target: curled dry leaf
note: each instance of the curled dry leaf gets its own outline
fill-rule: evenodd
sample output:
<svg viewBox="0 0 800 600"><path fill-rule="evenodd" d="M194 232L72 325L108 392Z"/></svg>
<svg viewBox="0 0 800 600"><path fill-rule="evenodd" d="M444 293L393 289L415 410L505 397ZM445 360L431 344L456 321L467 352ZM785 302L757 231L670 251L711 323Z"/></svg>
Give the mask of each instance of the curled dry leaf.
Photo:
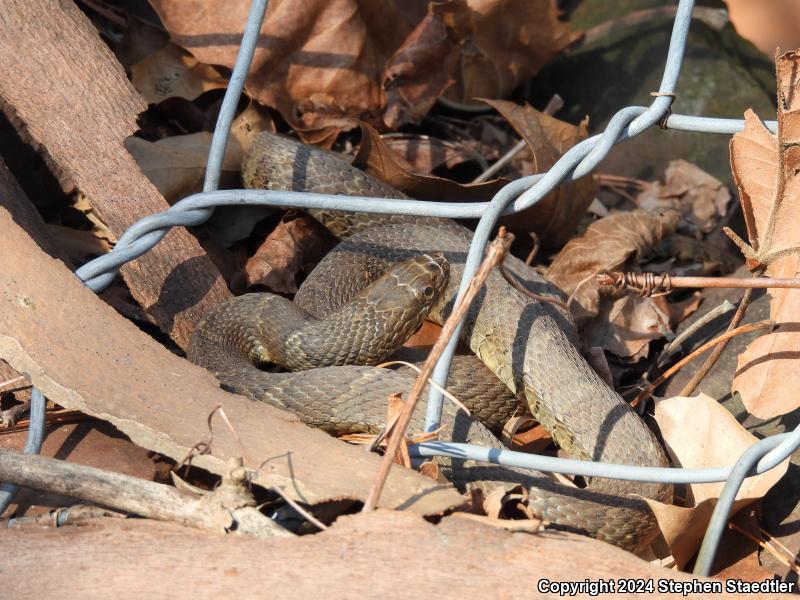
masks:
<svg viewBox="0 0 800 600"><path fill-rule="evenodd" d="M73 207L83 213L86 218L92 223L92 233L97 237L108 241L110 245L114 245L118 239L103 221L94 209L90 199L83 193L79 192L74 202Z"/></svg>
<svg viewBox="0 0 800 600"><path fill-rule="evenodd" d="M667 449L675 465L684 468L704 468L732 466L746 449L759 440L745 430L727 410L711 397L701 394L694 397L677 397L655 401L655 417ZM646 500L655 513L662 532L679 567L683 566L696 552L703 537L715 503L724 486L724 482L688 485L686 508ZM762 497L785 473L788 467L788 461L761 475L745 479L734 504L734 512Z"/></svg>
<svg viewBox="0 0 800 600"><path fill-rule="evenodd" d="M208 131L166 138L152 143L134 136L125 140L125 146L145 174L168 202L172 204L191 194L202 190L208 156L212 135ZM243 155L243 151L236 138L232 138L228 144L222 167L222 182L224 187L238 187L238 175Z"/></svg>
<svg viewBox="0 0 800 600"><path fill-rule="evenodd" d="M359 2L355 0L306 0L302 5L286 0L273 0L269 3L246 86L250 96L279 111L291 126L300 132L314 132L313 141L330 138L329 132L352 128L358 118L377 118L383 105L382 78L386 60L401 44L412 28L390 0ZM231 0L227 2L189 3L179 0L149 0L175 43L187 49L201 62L233 68L251 0Z"/></svg>
<svg viewBox="0 0 800 600"><path fill-rule="evenodd" d="M309 265L315 264L337 243L334 237L321 225L311 217L304 216L289 220L283 219L245 265L245 275L248 286L260 285L273 292L287 294L297 292L297 279Z"/></svg>
<svg viewBox="0 0 800 600"><path fill-rule="evenodd" d="M745 130L734 136L731 145L731 161L751 244L760 260L768 263L766 275L772 277L794 278L800 275L800 256L796 251L780 255L782 251L797 249L800 244L800 225L796 216L800 213L800 100L796 92L800 79L800 53L788 52L777 58L778 88L778 136L773 136L751 110L745 114ZM757 339L739 356L733 389L739 392L746 409L759 418L766 419L790 412L800 406L797 395L791 392L800 387L800 371L798 367L800 335L797 325L800 320L800 289L776 289L771 291L770 317L777 325L774 331Z"/></svg>
<svg viewBox="0 0 800 600"><path fill-rule="evenodd" d="M218 70L207 64L200 63L190 54L174 44L168 44L142 60L131 66L131 76L133 85L149 104L157 104L165 99L177 97L192 101L205 92L214 89L225 89L229 81L220 74Z"/></svg>
<svg viewBox="0 0 800 600"><path fill-rule="evenodd" d="M457 68L459 76L455 84L446 91L445 96L450 99L468 103L480 98L497 98L506 96L520 83L536 73L555 56L577 40L583 34L571 31L568 24L558 20L559 13L554 0L469 0L469 4L475 23L474 34L464 47Z"/></svg>
<svg viewBox="0 0 800 600"><path fill-rule="evenodd" d="M560 185L537 204L524 212L502 219L501 223L514 232L525 234L533 230L540 236L542 244L547 247L560 246L571 237L578 222L594 198L597 187L592 176L586 176L576 181ZM567 150L588 136L588 119L577 126L559 120L527 105L521 106L511 102L499 100L484 100L504 117L525 140L533 157L532 168L522 174L544 173L554 165Z"/></svg>
<svg viewBox="0 0 800 600"><path fill-rule="evenodd" d="M453 83L453 77L461 52L462 45L475 30L471 12L466 0L453 0L449 2L430 2L427 16L421 21L387 62L382 85L386 93L386 106L383 119L389 127L395 129L406 123L418 123L426 114L446 88Z"/></svg>
<svg viewBox="0 0 800 600"><path fill-rule="evenodd" d="M616 355L634 362L646 357L649 351L649 343L670 333L670 316L651 298L643 298L631 295L625 295L619 298L602 298L600 305L600 312L597 318L592 320L583 332L587 345L599 347Z"/></svg>
<svg viewBox="0 0 800 600"><path fill-rule="evenodd" d="M535 520L541 522L534 514L529 505L529 496L528 491L523 485L516 485L507 489L503 487L499 487L486 494L483 503L483 508L487 516L494 519L504 518L507 519L526 519Z"/></svg>
<svg viewBox="0 0 800 600"><path fill-rule="evenodd" d="M683 160L672 160L665 171L665 183L655 182L647 184L644 190L638 194L636 199L639 207L649 211L672 209L679 211L682 215L682 221L678 229L686 229L690 232L710 233L718 224L720 217L725 215L731 196L727 186L695 165Z"/></svg>
<svg viewBox="0 0 800 600"><path fill-rule="evenodd" d="M653 245L674 232L679 220L679 214L671 210L661 214L651 214L641 209L630 212L618 213L599 220L589 226L584 234L569 241L552 262L546 274L547 278L568 294L574 294L573 313L578 321L585 321L599 313L600 286L594 279L595 274L608 270L624 270Z"/></svg>

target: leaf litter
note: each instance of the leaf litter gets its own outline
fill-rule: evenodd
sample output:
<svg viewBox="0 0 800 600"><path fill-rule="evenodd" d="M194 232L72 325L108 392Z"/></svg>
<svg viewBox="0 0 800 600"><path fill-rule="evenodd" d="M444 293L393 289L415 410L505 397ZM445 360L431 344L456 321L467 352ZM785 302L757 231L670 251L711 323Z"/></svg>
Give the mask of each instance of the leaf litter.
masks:
<svg viewBox="0 0 800 600"><path fill-rule="evenodd" d="M339 0L310 3L299 13L286 2L271 2L247 88L247 102L234 123L222 185L236 189L239 158L257 131L290 129L306 141L347 150L359 145L353 163L415 198L451 201L486 201L510 179L500 178L481 184L467 184L491 160L503 154L520 136L527 146L502 173L509 178L547 171L567 149L589 136L589 123L571 124L520 103L501 99L580 37L558 14L553 1L494 0L402 5ZM593 366L618 384L621 370L615 361L624 361L623 378L646 377L629 365L653 361L674 327L695 308L702 296L645 298L599 288L591 275L604 270L639 270L653 261L652 253L677 230L701 242L728 222L730 195L725 184L682 159L669 164L662 181L644 182L634 195L608 207L593 175L559 187L533 209L503 221L519 233L537 232L546 250L539 259L546 276L568 294ZM214 91L223 90L239 44L239 32L250 3L243 0L227 3L225 11L210 5L199 10L173 0L151 0L172 41L166 44L152 28L141 27L153 52L130 62L132 83L150 104L165 111L178 98L197 122L214 123ZM795 52L778 57L780 135L769 134L754 114L748 114L746 129L732 140L731 160L749 233L751 267L772 253L799 246L793 219L796 181ZM272 217L267 235L239 225L247 215L210 234L228 253L248 253L242 272L247 284L287 295L334 243L311 218L300 216ZM730 466L754 440L713 398L698 397L657 400L654 417L676 467ZM752 344L741 358L735 385L752 414L763 417L785 414L798 406L785 391L796 374L795 290L773 291L773 319L784 327ZM201 188L210 135L169 119L126 145L142 169L171 203ZM721 484L688 486L681 506L653 506L677 565L683 567L695 552ZM512 518L534 519L523 489L491 492L474 504L475 518L502 522ZM526 451L545 451L551 440L526 417L509 435L512 447ZM761 497L784 472L778 469L747 481L737 500L737 509ZM504 118L468 118L469 127L441 111L479 106L484 101ZM83 253L104 252L113 242L91 233L63 241ZM795 277L797 254L773 257L764 272L773 277ZM780 216L768 224L774 198L780 201ZM431 462L422 468L434 480L442 476ZM404 125L402 138L383 134ZM670 256L664 269L686 260ZM338 135L361 126L361 139L355 134ZM425 343L434 342L437 332L433 327ZM594 221L586 211L607 216ZM409 465L407 451L399 459Z"/></svg>
<svg viewBox="0 0 800 600"><path fill-rule="evenodd" d="M800 272L800 230L797 225L797 215L800 210L800 153L796 150L800 137L800 103L796 91L800 80L797 73L800 57L797 52L787 52L777 57L778 99L778 136L770 133L752 111L746 114L744 131L735 135L731 143L731 161L750 240L749 262L752 268L764 264L764 273L771 277L797 277ZM754 416L765 419L788 413L800 406L800 402L791 391L800 387L800 370L797 365L800 336L796 326L800 319L800 289L777 289L771 291L770 318L778 325L774 331L755 340L739 357L733 389L739 392L746 407Z"/></svg>

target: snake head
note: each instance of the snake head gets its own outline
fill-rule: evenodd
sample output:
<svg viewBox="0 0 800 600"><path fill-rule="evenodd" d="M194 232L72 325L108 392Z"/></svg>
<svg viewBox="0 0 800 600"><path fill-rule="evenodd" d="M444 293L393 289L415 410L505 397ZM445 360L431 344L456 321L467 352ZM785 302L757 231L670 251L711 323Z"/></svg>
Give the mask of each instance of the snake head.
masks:
<svg viewBox="0 0 800 600"><path fill-rule="evenodd" d="M398 263L385 272L382 276L361 292L366 300L373 305L377 313L394 313L394 318L409 320L410 334L414 331L441 300L449 282L449 263L442 253L423 254L423 255Z"/></svg>

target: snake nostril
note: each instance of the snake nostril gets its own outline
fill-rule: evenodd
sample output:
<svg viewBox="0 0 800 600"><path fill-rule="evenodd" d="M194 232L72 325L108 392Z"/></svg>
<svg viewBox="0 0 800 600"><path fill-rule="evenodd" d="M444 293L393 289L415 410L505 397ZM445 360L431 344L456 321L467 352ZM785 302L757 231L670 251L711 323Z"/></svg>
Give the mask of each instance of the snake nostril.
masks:
<svg viewBox="0 0 800 600"><path fill-rule="evenodd" d="M423 289L423 294L426 298L430 298L433 297L434 293L434 288L431 286L425 286Z"/></svg>

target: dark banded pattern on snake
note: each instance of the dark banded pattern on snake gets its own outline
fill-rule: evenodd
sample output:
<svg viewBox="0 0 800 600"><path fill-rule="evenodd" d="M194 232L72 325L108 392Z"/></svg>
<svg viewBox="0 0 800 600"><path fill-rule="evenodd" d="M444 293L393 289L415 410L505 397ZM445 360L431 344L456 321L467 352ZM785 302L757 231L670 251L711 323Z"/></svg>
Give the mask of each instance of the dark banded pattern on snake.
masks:
<svg viewBox="0 0 800 600"><path fill-rule="evenodd" d="M593 372L574 347L565 316L549 303L535 301L512 288L498 273L492 273L467 316L462 339L511 391L524 398L533 416L549 430L562 448L575 458L640 465L665 466L667 462L661 446L640 418ZM386 419L386 395L410 390L410 376L370 367L331 366L298 373L266 373L254 367L249 357L254 341L245 322L284 318L277 312L267 315L224 305L200 325L190 347L190 358L213 371L227 388L294 412L306 423L336 434L380 430ZM452 271L442 304L431 313L431 319L441 322L451 308L471 238L468 229L446 219L334 213L330 211L309 211L340 237L349 236L319 264L296 300L304 310L324 317L341 308L354 294L347 273L363 282L363 273L382 273L393 264L424 254L444 253ZM554 483L548 476L505 467L444 460L442 464L455 483L463 486L521 482L529 488L532 507L539 517L558 526L584 533L632 550L650 541L657 532L654 517L641 496L669 502L671 485L607 480L591 480L589 489L577 489ZM350 166L343 157L272 134L262 134L255 140L242 170L247 187L400 198L401 193ZM442 438L498 447L499 443L489 430L447 405ZM520 261L509 257L507 267L539 294L554 293L548 284ZM345 326L338 335L318 342L328 344L351 333ZM423 411L418 410L411 428L423 428Z"/></svg>

